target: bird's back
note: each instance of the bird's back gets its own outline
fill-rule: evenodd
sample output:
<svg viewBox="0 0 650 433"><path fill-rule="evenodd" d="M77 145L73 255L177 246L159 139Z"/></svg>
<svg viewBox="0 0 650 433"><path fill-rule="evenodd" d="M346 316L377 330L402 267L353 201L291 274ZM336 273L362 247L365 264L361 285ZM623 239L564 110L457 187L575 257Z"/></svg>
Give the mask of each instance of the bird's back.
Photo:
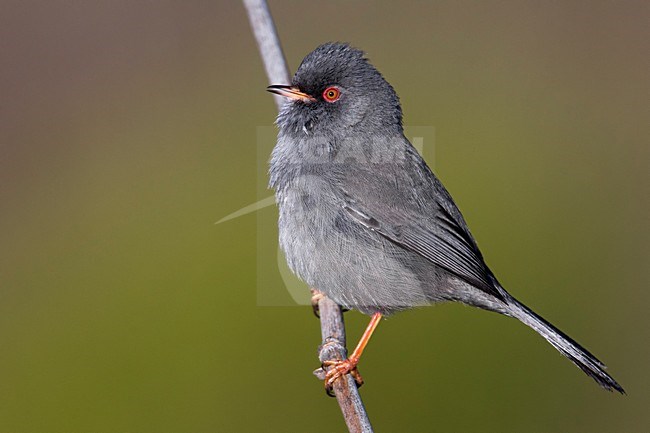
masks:
<svg viewBox="0 0 650 433"><path fill-rule="evenodd" d="M408 141L402 137L383 144L391 147L390 152L380 152L391 157L374 158L370 155L353 157L351 152L314 160L297 158L289 147L297 145L294 140L279 140L271 161L271 185L275 190L280 213L279 223L280 243L291 269L311 286L324 292L339 304L368 313L378 312L389 313L411 307L456 298L459 292L457 278L421 255L392 241L376 231L370 230L351 217L349 207L359 203L372 212L380 210L385 218L407 224L415 221L443 234L435 220L441 209L436 196L447 193ZM451 212L465 224L456 207L452 204ZM383 145L374 141L375 146Z"/></svg>

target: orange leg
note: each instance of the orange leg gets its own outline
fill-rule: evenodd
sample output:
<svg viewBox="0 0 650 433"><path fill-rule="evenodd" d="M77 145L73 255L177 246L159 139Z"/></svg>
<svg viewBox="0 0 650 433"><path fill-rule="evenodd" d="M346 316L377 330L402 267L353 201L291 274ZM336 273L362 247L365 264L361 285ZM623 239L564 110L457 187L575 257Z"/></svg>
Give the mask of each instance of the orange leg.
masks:
<svg viewBox="0 0 650 433"><path fill-rule="evenodd" d="M345 360L324 361L324 365L330 367L326 373L325 384L326 388L331 388L332 384L340 377L348 373L351 373L360 386L363 382L356 368L360 358L373 333L382 317L382 313L375 313L372 317L358 344L351 355Z"/></svg>

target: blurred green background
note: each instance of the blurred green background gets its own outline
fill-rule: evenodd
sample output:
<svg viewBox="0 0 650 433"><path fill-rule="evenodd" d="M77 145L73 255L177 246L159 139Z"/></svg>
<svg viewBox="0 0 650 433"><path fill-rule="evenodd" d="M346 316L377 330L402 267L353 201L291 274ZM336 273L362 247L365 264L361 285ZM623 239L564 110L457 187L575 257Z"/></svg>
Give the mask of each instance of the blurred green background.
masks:
<svg viewBox="0 0 650 433"><path fill-rule="evenodd" d="M311 371L318 366L319 324L307 306L259 306L258 294L283 289L279 272L258 279L259 269L275 269L275 206L215 226L214 221L271 193L258 190L266 175L258 163L257 127L273 125L275 110L242 4L222 1L113 1L108 2L2 1L0 13L0 432L140 433L238 431L331 432L345 429L335 401L327 398ZM382 323L362 361L363 396L376 431L495 432L650 432L650 355L648 214L650 9L647 1L537 1L326 2L271 1L271 7L292 71L306 53L322 42L343 39L363 49L401 95L407 125L435 127L435 168L463 211L488 261L506 288L602 358L630 395L623 397L603 391L526 327L506 318L457 305L445 305L403 313ZM357 312L346 313L350 341L358 338L368 319ZM271 245L269 254L259 254L259 245Z"/></svg>

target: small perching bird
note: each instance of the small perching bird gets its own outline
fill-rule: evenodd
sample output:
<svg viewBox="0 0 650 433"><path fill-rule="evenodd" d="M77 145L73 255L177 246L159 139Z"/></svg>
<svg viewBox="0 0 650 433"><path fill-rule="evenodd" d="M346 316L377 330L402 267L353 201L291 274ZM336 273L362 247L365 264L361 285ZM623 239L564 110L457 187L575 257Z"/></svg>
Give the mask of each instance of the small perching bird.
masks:
<svg viewBox="0 0 650 433"><path fill-rule="evenodd" d="M516 318L533 329L605 389L624 393L623 388L605 372L605 366L584 348L511 296L500 284L485 263L464 219L450 195L403 134L401 107L396 92L360 51L342 43L329 43L320 46L305 57L290 84L269 86L268 90L289 99L278 116L279 136L270 162L270 186L274 188L279 209L280 243L290 267L300 278L344 307L373 316L359 344L347 360L330 362L325 382L328 387L342 375L351 372L358 378L356 367L361 353L382 316L410 308L445 301L456 301Z"/></svg>

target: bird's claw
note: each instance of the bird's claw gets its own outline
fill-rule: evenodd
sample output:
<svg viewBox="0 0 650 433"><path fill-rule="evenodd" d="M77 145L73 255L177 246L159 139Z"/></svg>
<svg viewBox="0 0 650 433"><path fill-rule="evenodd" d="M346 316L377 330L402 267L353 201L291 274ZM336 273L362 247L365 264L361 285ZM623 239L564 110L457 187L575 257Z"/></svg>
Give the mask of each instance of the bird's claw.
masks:
<svg viewBox="0 0 650 433"><path fill-rule="evenodd" d="M320 318L319 303L319 302L324 296L324 294L318 290L314 289L311 289L311 304L314 315L318 318Z"/></svg>
<svg viewBox="0 0 650 433"><path fill-rule="evenodd" d="M318 318L320 318L319 301L325 297L323 293L316 289L310 289L311 295L311 304L314 315ZM349 311L349 308L343 307L339 307L341 308L341 312L345 313L345 312Z"/></svg>
<svg viewBox="0 0 650 433"><path fill-rule="evenodd" d="M333 389L333 384L340 378L349 373L354 379L358 388L364 383L363 379L357 369L358 359L349 358L344 360L329 360L323 362L323 368L326 372L324 383L326 391L329 396L334 396Z"/></svg>

